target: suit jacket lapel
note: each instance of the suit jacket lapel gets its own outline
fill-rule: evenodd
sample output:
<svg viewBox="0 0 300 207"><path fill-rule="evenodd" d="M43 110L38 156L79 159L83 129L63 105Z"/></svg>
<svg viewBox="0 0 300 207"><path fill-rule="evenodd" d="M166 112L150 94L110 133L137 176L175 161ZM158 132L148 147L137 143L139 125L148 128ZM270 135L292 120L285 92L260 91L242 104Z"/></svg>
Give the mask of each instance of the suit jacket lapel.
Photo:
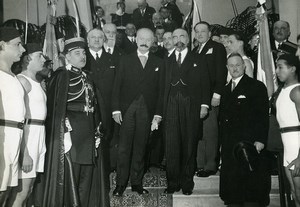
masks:
<svg viewBox="0 0 300 207"><path fill-rule="evenodd" d="M191 67L190 68L191 60L191 55L192 55L190 51L189 50L181 65L180 70L185 71L183 72L187 72Z"/></svg>
<svg viewBox="0 0 300 207"><path fill-rule="evenodd" d="M210 47L210 43L211 39L210 41L209 39L203 48L200 54L203 55L205 55Z"/></svg>

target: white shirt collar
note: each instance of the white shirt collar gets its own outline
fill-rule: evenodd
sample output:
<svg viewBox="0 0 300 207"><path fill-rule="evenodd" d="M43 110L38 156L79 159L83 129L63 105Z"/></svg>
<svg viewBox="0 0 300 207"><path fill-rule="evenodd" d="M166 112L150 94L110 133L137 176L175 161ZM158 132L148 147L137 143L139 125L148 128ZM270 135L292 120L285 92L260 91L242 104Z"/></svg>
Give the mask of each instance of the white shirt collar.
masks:
<svg viewBox="0 0 300 207"><path fill-rule="evenodd" d="M100 58L102 54L103 50L101 49L97 52L96 52L89 48L89 50L91 54L94 58L95 60L97 56L96 54L98 54L99 59Z"/></svg>
<svg viewBox="0 0 300 207"><path fill-rule="evenodd" d="M149 51L144 54L142 53L138 50L137 51L137 55L140 56L145 56L148 60L149 52Z"/></svg>
<svg viewBox="0 0 300 207"><path fill-rule="evenodd" d="M135 37L133 36L127 36L127 37L131 42L135 40Z"/></svg>
<svg viewBox="0 0 300 207"><path fill-rule="evenodd" d="M234 80L232 79L233 82L235 82L235 87L236 87L244 75L243 75L239 77Z"/></svg>
<svg viewBox="0 0 300 207"><path fill-rule="evenodd" d="M208 41L207 39L207 41L201 44L201 48L199 49L199 53L201 53L201 52ZM199 44L199 46L200 46L200 45Z"/></svg>
<svg viewBox="0 0 300 207"><path fill-rule="evenodd" d="M180 52L181 54L181 63L182 63L186 56L188 52L188 48L186 48ZM176 60L178 58L179 52L180 51L175 50Z"/></svg>
<svg viewBox="0 0 300 207"><path fill-rule="evenodd" d="M275 40L275 45L277 50L279 46L279 44L283 44L281 43L288 41L286 40L285 40L281 42L279 42Z"/></svg>
<svg viewBox="0 0 300 207"><path fill-rule="evenodd" d="M110 54L113 54L114 50L114 47L110 47L108 45L104 45L105 50L108 54L108 49L110 48Z"/></svg>

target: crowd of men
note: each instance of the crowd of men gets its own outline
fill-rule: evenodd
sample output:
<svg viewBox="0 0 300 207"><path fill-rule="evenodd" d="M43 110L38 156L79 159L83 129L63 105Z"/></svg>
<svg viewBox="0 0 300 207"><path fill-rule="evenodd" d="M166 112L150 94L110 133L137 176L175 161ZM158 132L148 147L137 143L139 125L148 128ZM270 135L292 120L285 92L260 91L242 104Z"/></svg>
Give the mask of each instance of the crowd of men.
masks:
<svg viewBox="0 0 300 207"><path fill-rule="evenodd" d="M66 39L60 53L61 67L44 76L42 72L49 61L42 55L42 47L36 43L30 43L23 47L18 31L14 28L0 27L0 206L26 206L26 203L36 206L109 206L109 172L116 171L116 188L112 191L113 196L121 197L130 181L132 191L141 195L150 193L143 186L143 177L151 164L166 171L167 183L165 193L172 194L181 190L184 195L192 195L194 186L193 176L208 177L220 171L220 197L227 206L268 206L270 199L272 162L266 147L275 133L286 137L295 132L292 145L285 137L284 146L284 165L296 206L300 206L300 121L299 81L300 39L298 35L298 47L288 51L290 31L288 22L279 20L274 24L271 43L273 48L274 61L277 65L276 73L283 85L278 92L277 108L282 109L288 99L295 110L290 113L294 122L287 122L283 110L278 110L280 130L272 125L269 99L266 86L256 79L257 68L256 61L257 33L249 42L253 50L252 59L246 54L245 47L248 43L241 32L224 29L212 37L211 25L203 20L194 26L196 46L192 49L190 36L182 27L182 16L174 0L163 0L161 9L157 12L144 0L138 0L138 7L126 24L108 23L103 19L104 10L100 7L94 25L85 38L77 37ZM23 71L16 76L12 71L12 65L19 61ZM288 84L296 84L289 96L283 98L283 92ZM124 12L125 4L122 0L117 6ZM118 43L117 36L120 32L122 38ZM36 179L38 172L41 178ZM156 140L154 145L148 144Z"/></svg>

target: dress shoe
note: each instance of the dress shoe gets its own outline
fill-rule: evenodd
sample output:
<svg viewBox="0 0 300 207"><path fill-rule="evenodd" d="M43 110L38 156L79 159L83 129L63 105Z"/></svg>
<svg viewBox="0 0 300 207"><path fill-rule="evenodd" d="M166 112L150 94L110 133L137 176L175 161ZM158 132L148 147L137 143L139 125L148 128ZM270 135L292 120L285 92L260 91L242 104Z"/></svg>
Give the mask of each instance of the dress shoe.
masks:
<svg viewBox="0 0 300 207"><path fill-rule="evenodd" d="M117 185L114 191L113 192L113 196L120 197L122 196L124 191L125 191L126 187L126 186Z"/></svg>
<svg viewBox="0 0 300 207"><path fill-rule="evenodd" d="M190 195L194 192L191 190L182 190L182 193L185 195Z"/></svg>
<svg viewBox="0 0 300 207"><path fill-rule="evenodd" d="M166 188L164 191L165 194L172 194L176 192L180 191L180 188Z"/></svg>
<svg viewBox="0 0 300 207"><path fill-rule="evenodd" d="M201 177L209 177L210 175L214 175L217 173L215 171L200 169L196 171L196 176Z"/></svg>
<svg viewBox="0 0 300 207"><path fill-rule="evenodd" d="M136 192L141 195L142 194L148 194L149 192L149 191L145 189L140 185L132 185L132 191L135 192Z"/></svg>

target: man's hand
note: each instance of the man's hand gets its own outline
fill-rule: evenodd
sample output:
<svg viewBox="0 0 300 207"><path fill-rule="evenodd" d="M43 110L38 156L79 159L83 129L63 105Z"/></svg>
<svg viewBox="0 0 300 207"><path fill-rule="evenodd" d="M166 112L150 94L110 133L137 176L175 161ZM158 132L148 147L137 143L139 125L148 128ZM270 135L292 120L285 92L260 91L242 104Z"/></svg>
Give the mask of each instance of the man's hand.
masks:
<svg viewBox="0 0 300 207"><path fill-rule="evenodd" d="M151 130L151 131L158 130L158 127L162 119L161 117L155 116L154 117L152 121Z"/></svg>
<svg viewBox="0 0 300 207"><path fill-rule="evenodd" d="M255 146L258 153L260 153L260 151L264 149L264 144L260 142L255 141L257 142L254 143L254 147Z"/></svg>
<svg viewBox="0 0 300 207"><path fill-rule="evenodd" d="M220 98L215 98L213 97L211 101L211 106L216 107L220 105Z"/></svg>
<svg viewBox="0 0 300 207"><path fill-rule="evenodd" d="M200 113L200 118L203 119L208 113L208 108L204 106L201 106Z"/></svg>
<svg viewBox="0 0 300 207"><path fill-rule="evenodd" d="M22 167L22 171L24 171L26 173L31 172L33 167L33 161L29 154L28 153L24 153L23 158L22 156L22 161L21 165Z"/></svg>
<svg viewBox="0 0 300 207"><path fill-rule="evenodd" d="M101 141L100 137L96 137L95 140L95 148L97 149L99 146L101 142Z"/></svg>
<svg viewBox="0 0 300 207"><path fill-rule="evenodd" d="M115 122L121 125L122 119L122 114L120 113L115 113L117 114L113 114L113 118Z"/></svg>
<svg viewBox="0 0 300 207"><path fill-rule="evenodd" d="M294 169L292 171L292 176L295 177L300 177L300 156L299 156L290 163L289 164L287 167L289 170L293 165L294 167Z"/></svg>

